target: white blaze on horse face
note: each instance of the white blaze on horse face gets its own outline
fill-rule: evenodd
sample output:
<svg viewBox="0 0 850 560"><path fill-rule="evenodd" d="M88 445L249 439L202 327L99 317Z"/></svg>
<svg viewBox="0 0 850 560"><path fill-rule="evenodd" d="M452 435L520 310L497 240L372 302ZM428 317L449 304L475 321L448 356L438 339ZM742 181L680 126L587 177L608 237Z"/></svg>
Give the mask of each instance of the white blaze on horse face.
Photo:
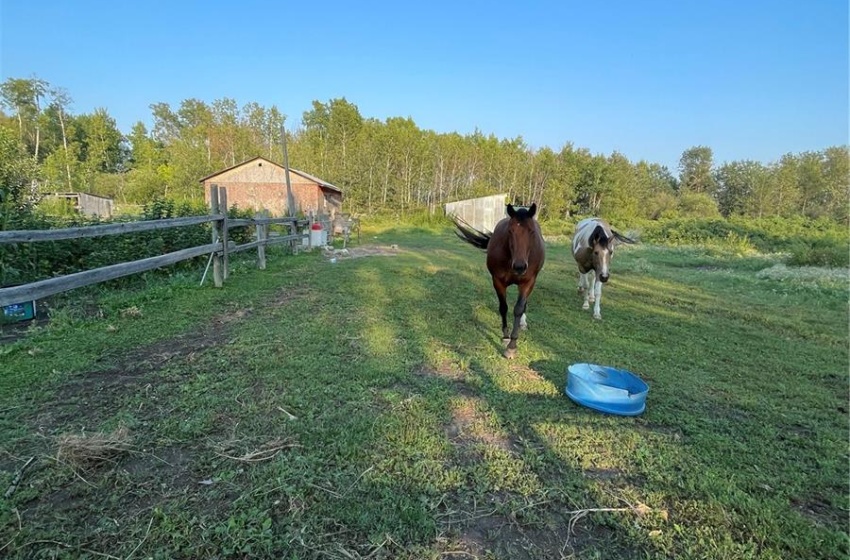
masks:
<svg viewBox="0 0 850 560"><path fill-rule="evenodd" d="M592 257L595 274L597 280L604 279L606 282L610 275L609 266L612 254L611 247L596 243L592 248L593 253Z"/></svg>
<svg viewBox="0 0 850 560"><path fill-rule="evenodd" d="M599 253L599 266L597 270L598 277L602 277L606 278L610 275L609 270L609 266L611 255L610 249L601 247L598 249Z"/></svg>

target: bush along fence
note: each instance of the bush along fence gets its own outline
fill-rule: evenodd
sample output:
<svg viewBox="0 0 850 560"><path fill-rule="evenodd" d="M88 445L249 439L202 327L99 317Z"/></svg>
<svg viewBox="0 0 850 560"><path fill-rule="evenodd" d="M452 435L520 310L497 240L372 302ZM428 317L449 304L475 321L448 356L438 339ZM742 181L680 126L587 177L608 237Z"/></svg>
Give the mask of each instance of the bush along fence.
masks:
<svg viewBox="0 0 850 560"><path fill-rule="evenodd" d="M102 267L15 286L0 288L0 308L23 302L29 302L74 289L170 265L199 256L209 255L213 270L212 278L215 287L221 287L228 276L229 254L256 248L258 255L258 267L264 270L266 266L265 247L274 244L288 243L293 247L299 247L305 237L309 240L308 233L299 233L310 222L292 217L271 218L264 213L258 213L254 218L240 219L229 219L227 215L227 190L212 184L210 195L210 215L193 216L45 230L24 230L0 231L0 245L88 238L175 228L211 223L211 242L152 257ZM255 240L239 245L229 239L229 229L252 225L255 231ZM288 235L269 236L269 226L273 224L280 224L288 229Z"/></svg>

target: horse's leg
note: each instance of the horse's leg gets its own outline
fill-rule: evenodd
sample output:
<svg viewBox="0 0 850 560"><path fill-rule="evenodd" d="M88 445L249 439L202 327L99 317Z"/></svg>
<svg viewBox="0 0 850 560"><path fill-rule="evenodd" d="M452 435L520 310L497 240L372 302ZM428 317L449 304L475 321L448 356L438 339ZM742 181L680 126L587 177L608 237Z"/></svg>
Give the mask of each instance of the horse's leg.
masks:
<svg viewBox="0 0 850 560"><path fill-rule="evenodd" d="M516 357L517 349L517 343L521 321L526 311L528 297L531 293L534 287L534 281L532 280L518 286L519 294L514 309L514 318L513 327L508 345L503 355L510 360Z"/></svg>
<svg viewBox="0 0 850 560"><path fill-rule="evenodd" d="M588 288L587 293L589 298L589 302L592 303L595 301L595 295L596 293L595 286L599 283L596 279L596 274L594 270L592 270L587 273L588 283Z"/></svg>
<svg viewBox="0 0 850 560"><path fill-rule="evenodd" d="M586 290L587 286L586 281L585 274L581 272L579 272L578 281L578 288L577 288L579 293L584 293Z"/></svg>
<svg viewBox="0 0 850 560"><path fill-rule="evenodd" d="M593 314L593 319L601 319L601 310L600 308L601 304L602 282L597 281L595 287L595 300Z"/></svg>
<svg viewBox="0 0 850 560"><path fill-rule="evenodd" d="M502 282L494 277L493 280L493 285L499 301L499 311L501 319L503 342L507 344L509 340L509 333L507 323L507 317L508 305L506 295L507 286Z"/></svg>
<svg viewBox="0 0 850 560"><path fill-rule="evenodd" d="M584 301L581 309L589 309L589 298L592 294L592 287L588 287L588 279L590 274L594 274L592 270L587 273L580 273L580 282L581 290L584 295Z"/></svg>
<svg viewBox="0 0 850 560"><path fill-rule="evenodd" d="M524 312L520 320L520 329L523 330L527 330L528 327L527 322L527 316Z"/></svg>

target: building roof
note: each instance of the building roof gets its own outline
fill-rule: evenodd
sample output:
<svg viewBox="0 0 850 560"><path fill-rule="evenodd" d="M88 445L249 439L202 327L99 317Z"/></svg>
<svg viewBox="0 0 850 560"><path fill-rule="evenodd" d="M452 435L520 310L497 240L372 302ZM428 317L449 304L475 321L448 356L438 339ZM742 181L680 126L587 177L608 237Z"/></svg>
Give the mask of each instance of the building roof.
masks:
<svg viewBox="0 0 850 560"><path fill-rule="evenodd" d="M214 173L204 177L198 181L202 183L208 180L224 173L258 160L260 160L283 170L286 169L282 166L261 156L255 157ZM336 191L342 194L342 189L328 182L302 171L290 167L289 171L307 179L315 182L321 187Z"/></svg>
<svg viewBox="0 0 850 560"><path fill-rule="evenodd" d="M108 200L112 201L114 199L109 197L83 192L53 192L51 193L46 193L45 196L71 197L79 197L80 195Z"/></svg>

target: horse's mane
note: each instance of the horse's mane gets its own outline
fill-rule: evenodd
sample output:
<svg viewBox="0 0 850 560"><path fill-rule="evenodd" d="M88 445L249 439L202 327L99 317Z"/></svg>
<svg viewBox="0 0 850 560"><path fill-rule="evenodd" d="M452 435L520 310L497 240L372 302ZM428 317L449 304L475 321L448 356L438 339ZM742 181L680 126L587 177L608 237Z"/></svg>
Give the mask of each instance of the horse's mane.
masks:
<svg viewBox="0 0 850 560"><path fill-rule="evenodd" d="M459 217L455 215L450 216L450 218L455 225L457 229L455 233L460 239L480 249L486 249L492 234L479 231Z"/></svg>

